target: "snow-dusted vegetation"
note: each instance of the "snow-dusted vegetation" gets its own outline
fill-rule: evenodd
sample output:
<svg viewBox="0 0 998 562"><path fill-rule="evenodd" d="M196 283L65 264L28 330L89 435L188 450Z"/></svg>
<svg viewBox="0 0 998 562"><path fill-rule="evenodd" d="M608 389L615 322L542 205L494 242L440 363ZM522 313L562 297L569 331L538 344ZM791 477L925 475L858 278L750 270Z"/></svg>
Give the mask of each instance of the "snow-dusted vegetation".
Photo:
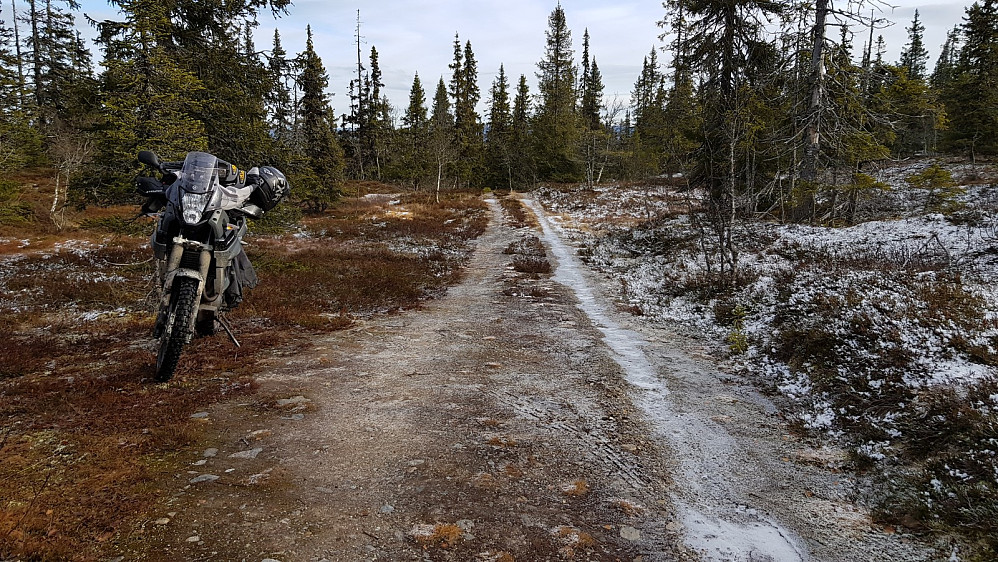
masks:
<svg viewBox="0 0 998 562"><path fill-rule="evenodd" d="M988 165L945 164L954 181L945 193L933 192L913 179L932 167L933 161L917 161L889 167L874 175L885 187L857 204L855 225L785 224L771 218L739 220L734 228L739 263L734 283L719 283L705 262L700 234L687 211L699 205L673 186L601 187L594 190L542 189L541 199L575 234L589 265L619 280L621 303L630 311L712 342L728 364L780 397L787 415L802 432L849 448L855 468L871 475L875 492L866 499L887 519L901 520L911 528L953 525L989 542L998 513L998 237L998 172Z"/></svg>

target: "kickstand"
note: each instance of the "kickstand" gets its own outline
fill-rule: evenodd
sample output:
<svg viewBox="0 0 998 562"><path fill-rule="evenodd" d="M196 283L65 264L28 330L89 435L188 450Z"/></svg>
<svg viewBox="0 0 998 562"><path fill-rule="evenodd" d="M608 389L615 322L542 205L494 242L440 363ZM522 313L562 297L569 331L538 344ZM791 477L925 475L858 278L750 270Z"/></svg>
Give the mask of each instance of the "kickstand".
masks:
<svg viewBox="0 0 998 562"><path fill-rule="evenodd" d="M221 327L222 327L237 348L241 347L240 343L235 337L231 328L228 324L227 320L223 316L220 315L216 316L216 320Z"/></svg>

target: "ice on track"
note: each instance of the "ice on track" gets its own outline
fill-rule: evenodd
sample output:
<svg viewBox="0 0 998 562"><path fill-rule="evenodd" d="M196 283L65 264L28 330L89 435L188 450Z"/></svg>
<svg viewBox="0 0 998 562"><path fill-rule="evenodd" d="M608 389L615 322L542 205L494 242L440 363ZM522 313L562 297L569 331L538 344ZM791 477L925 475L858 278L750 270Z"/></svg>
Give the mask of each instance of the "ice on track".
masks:
<svg viewBox="0 0 998 562"><path fill-rule="evenodd" d="M635 391L635 403L642 411L658 437L663 440L677 457L680 470L674 477L678 490L673 499L684 527L686 544L709 560L806 560L808 556L802 541L772 518L734 497L726 478L729 468L728 461L734 446L733 439L723 428L686 414L676 412L670 400L667 385L644 351L648 344L641 334L621 327L608 313L584 275L582 266L572 249L563 242L560 229L536 201L527 199L526 203L538 217L544 241L556 260L553 280L570 289L579 301L579 307L603 335L603 340ZM683 362L692 363L689 358L677 352L672 366L683 369Z"/></svg>

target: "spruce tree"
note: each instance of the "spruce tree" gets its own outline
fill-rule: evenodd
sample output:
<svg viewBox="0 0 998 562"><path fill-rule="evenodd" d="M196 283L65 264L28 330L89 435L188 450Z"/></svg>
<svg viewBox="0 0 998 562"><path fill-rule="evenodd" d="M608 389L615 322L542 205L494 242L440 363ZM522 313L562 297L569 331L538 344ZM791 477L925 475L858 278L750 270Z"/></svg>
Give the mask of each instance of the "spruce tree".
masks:
<svg viewBox="0 0 998 562"><path fill-rule="evenodd" d="M435 175L435 190L437 203L439 199L446 166L452 163L455 157L454 136L455 117L452 113L446 85L441 77L436 88L429 125L428 147L433 163Z"/></svg>
<svg viewBox="0 0 998 562"><path fill-rule="evenodd" d="M582 73L580 79L580 111L584 125L590 130L596 130L601 129L600 116L603 100L604 87L595 56L591 56L588 29L584 35L584 43Z"/></svg>
<svg viewBox="0 0 998 562"><path fill-rule="evenodd" d="M960 39L959 27L957 26L948 32L930 79L930 83L934 89L941 91L948 87L954 78L960 49L959 43Z"/></svg>
<svg viewBox="0 0 998 562"><path fill-rule="evenodd" d="M172 26L169 36L160 38L161 43L178 64L197 78L204 87L196 101L202 108L200 116L208 136L209 151L227 160L246 166L268 161L273 148L264 100L270 88L269 71L257 54L244 52L245 40L241 36L246 24L255 20L259 10L267 6L278 13L290 5L290 0L231 0L224 2L206 2L199 0L175 0L165 4ZM129 0L130 4L140 4L142 0Z"/></svg>
<svg viewBox="0 0 998 562"><path fill-rule="evenodd" d="M511 173L514 187L524 187L531 186L537 181L537 177L531 125L531 98L527 81L525 76L521 74L517 84L516 93L513 101L511 147Z"/></svg>
<svg viewBox="0 0 998 562"><path fill-rule="evenodd" d="M704 140L696 157L696 166L692 171L690 181L693 186L704 190L706 195L706 218L713 231L713 257L708 256L704 262L712 273L715 266L724 281L730 283L734 280L738 254L732 239L732 228L736 213L736 195L740 186L739 162L742 155L741 144L749 131L741 117L745 108L743 102L750 98L737 94L753 86L747 78L752 65L756 64L757 49L766 45L762 40L762 23L766 16L780 13L781 5L767 0L735 0L723 3L691 0L686 7L690 30L683 40L683 49L692 70L699 71L703 78L703 124L701 134Z"/></svg>
<svg viewBox="0 0 998 562"><path fill-rule="evenodd" d="M32 161L37 161L41 154L42 139L36 127L32 126L31 116L25 103L23 84L18 72L19 59L14 48L15 38L10 30L0 20L0 145L3 149L0 153L0 172L8 172L19 168Z"/></svg>
<svg viewBox="0 0 998 562"><path fill-rule="evenodd" d="M955 77L942 94L951 123L945 137L948 147L966 152L973 158L978 154L998 154L998 0L983 0L967 8L962 28L963 41L955 71Z"/></svg>
<svg viewBox="0 0 998 562"><path fill-rule="evenodd" d="M923 37L925 27L920 23L918 10L916 8L911 26L905 29L908 31L908 42L903 48L898 65L907 70L907 74L910 79L916 80L925 78L926 70L926 63L928 59L928 53L924 46Z"/></svg>
<svg viewBox="0 0 998 562"><path fill-rule="evenodd" d="M362 129L364 152L369 162L366 168L374 171L375 178L382 179L382 169L384 165L390 139L393 132L390 115L392 109L387 97L383 95L382 90L385 86L380 68L379 55L377 49L372 45L369 59L370 71L365 84L365 93L367 97L366 106L368 110Z"/></svg>
<svg viewBox="0 0 998 562"><path fill-rule="evenodd" d="M666 103L665 76L660 70L656 49L652 48L648 56L644 58L641 71L631 95L633 107L633 136L631 144L635 159L633 170L643 175L657 175L660 171L665 152L665 141L668 124L665 115Z"/></svg>
<svg viewBox="0 0 998 562"><path fill-rule="evenodd" d="M488 103L489 109L488 127L486 147L486 159L488 183L494 187L505 187L512 190L513 184L513 179L511 167L511 153L513 120L509 94L509 84L505 73L504 66L501 65L497 76L491 87Z"/></svg>
<svg viewBox="0 0 998 562"><path fill-rule="evenodd" d="M582 128L576 106L576 70L574 65L571 35L566 22L564 10L559 4L549 16L544 58L537 64L539 71L537 75L540 101L533 125L534 150L540 179L569 182L582 180L582 165L577 150L580 141Z"/></svg>
<svg viewBox="0 0 998 562"><path fill-rule="evenodd" d="M405 114L402 118L403 124L410 129L423 127L427 121L427 109L425 105L426 100L425 96L425 92L421 84L418 73L416 73L410 90L409 103Z"/></svg>
<svg viewBox="0 0 998 562"><path fill-rule="evenodd" d="M483 145L482 126L476 107L480 99L480 90L477 84L477 64L470 41L466 42L463 48L457 35L455 35L454 48L454 60L449 66L452 72L449 91L453 103L455 119L454 136L454 144L458 157L453 166L458 182L464 184L471 182L480 172Z"/></svg>
<svg viewBox="0 0 998 562"><path fill-rule="evenodd" d="M301 127L301 153L304 157L303 165L297 171L297 177L292 179L297 185L299 195L311 211L322 211L340 194L339 187L342 180L344 164L342 150L335 134L335 119L327 97L328 76L320 58L314 50L311 28L307 26L306 50L297 57L300 70L298 81L302 94L300 103Z"/></svg>
<svg viewBox="0 0 998 562"><path fill-rule="evenodd" d="M268 61L270 87L266 96L267 109L271 130L274 137L278 142L285 143L290 142L295 122L290 83L294 78L286 50L283 48L279 31L275 29L272 47Z"/></svg>
<svg viewBox="0 0 998 562"><path fill-rule="evenodd" d="M95 129L95 156L92 167L74 187L80 189L86 200L99 203L120 202L131 195L132 182L140 167L136 159L137 152L144 149L156 151L165 160L181 160L187 152L208 149L207 135L203 121L204 108L201 102L204 86L194 75L183 68L169 50L169 38L175 33L167 4L137 0L121 0L117 5L125 17L125 22L107 21L99 24L99 44L103 47L105 68L100 80L102 113Z"/></svg>
<svg viewBox="0 0 998 562"><path fill-rule="evenodd" d="M396 175L402 179L411 183L413 189L418 189L420 181L427 173L428 157L426 146L428 131L428 121L425 92L417 72L414 77L409 96L409 103L402 118L404 128L401 132L402 137L401 152L398 156L398 171Z"/></svg>

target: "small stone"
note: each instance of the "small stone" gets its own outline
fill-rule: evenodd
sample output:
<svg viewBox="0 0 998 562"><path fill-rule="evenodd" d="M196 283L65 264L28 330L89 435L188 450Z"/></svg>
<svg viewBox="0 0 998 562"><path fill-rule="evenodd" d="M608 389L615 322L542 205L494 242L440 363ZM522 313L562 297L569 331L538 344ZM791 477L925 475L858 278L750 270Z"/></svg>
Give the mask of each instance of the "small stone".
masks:
<svg viewBox="0 0 998 562"><path fill-rule="evenodd" d="M208 412L199 412L194 414L193 413L190 417L190 418L199 419L206 418L210 415L209 414Z"/></svg>
<svg viewBox="0 0 998 562"><path fill-rule="evenodd" d="M482 338L485 341L493 341L497 339L496 336L486 336Z"/></svg>
<svg viewBox="0 0 998 562"><path fill-rule="evenodd" d="M202 466L206 464L207 462L207 460L205 459L201 459L191 464L194 466Z"/></svg>
<svg viewBox="0 0 998 562"><path fill-rule="evenodd" d="M666 529L671 532L678 532L682 530L682 526L679 522L673 521L666 524Z"/></svg>
<svg viewBox="0 0 998 562"><path fill-rule="evenodd" d="M457 520L456 524L461 530L467 532L471 531L474 527L474 521L466 519Z"/></svg>
<svg viewBox="0 0 998 562"><path fill-rule="evenodd" d="M272 431L267 429L259 429L261 430L256 430L249 433L248 437L258 440L263 438L272 434Z"/></svg>
<svg viewBox="0 0 998 562"><path fill-rule="evenodd" d="M282 416L281 419L285 420L296 421L300 421L304 419L305 418L304 414L298 413L296 413L289 416Z"/></svg>
<svg viewBox="0 0 998 562"><path fill-rule="evenodd" d="M641 539L641 534L640 530L627 526L623 526L620 530L620 535L623 539L631 541L637 541Z"/></svg>
<svg viewBox="0 0 998 562"><path fill-rule="evenodd" d="M379 512L383 514L388 514L393 513L395 509L392 505L386 504L379 509Z"/></svg>
<svg viewBox="0 0 998 562"><path fill-rule="evenodd" d="M164 518L157 519L155 522L156 525L165 525L169 523L170 522L170 518L168 518L164 517Z"/></svg>
<svg viewBox="0 0 998 562"><path fill-rule="evenodd" d="M422 465L426 462L425 461L424 459L415 459L408 462L408 466L417 466Z"/></svg>
<svg viewBox="0 0 998 562"><path fill-rule="evenodd" d="M218 449L216 448L209 448L204 451L203 456L207 458L215 457L218 453Z"/></svg>
<svg viewBox="0 0 998 562"><path fill-rule="evenodd" d="M280 399L275 402L278 407L285 407L283 406L303 404L311 401L303 396L299 395L290 398L284 399Z"/></svg>
<svg viewBox="0 0 998 562"><path fill-rule="evenodd" d="M208 474L203 474L189 480L191 484L195 484L203 482L212 482L218 480L220 477L216 475Z"/></svg>
<svg viewBox="0 0 998 562"><path fill-rule="evenodd" d="M261 561L263 562L279 562L281 561L274 559L270 558L266 558Z"/></svg>
<svg viewBox="0 0 998 562"><path fill-rule="evenodd" d="M263 448L255 448L247 450L234 453L229 455L229 458L248 459L255 459L259 453L263 451Z"/></svg>
<svg viewBox="0 0 998 562"><path fill-rule="evenodd" d="M637 446L633 444L623 444L620 448L629 452L636 452L637 450Z"/></svg>
<svg viewBox="0 0 998 562"><path fill-rule="evenodd" d="M200 537L196 535L186 538L186 542L191 543L201 542L200 541Z"/></svg>

